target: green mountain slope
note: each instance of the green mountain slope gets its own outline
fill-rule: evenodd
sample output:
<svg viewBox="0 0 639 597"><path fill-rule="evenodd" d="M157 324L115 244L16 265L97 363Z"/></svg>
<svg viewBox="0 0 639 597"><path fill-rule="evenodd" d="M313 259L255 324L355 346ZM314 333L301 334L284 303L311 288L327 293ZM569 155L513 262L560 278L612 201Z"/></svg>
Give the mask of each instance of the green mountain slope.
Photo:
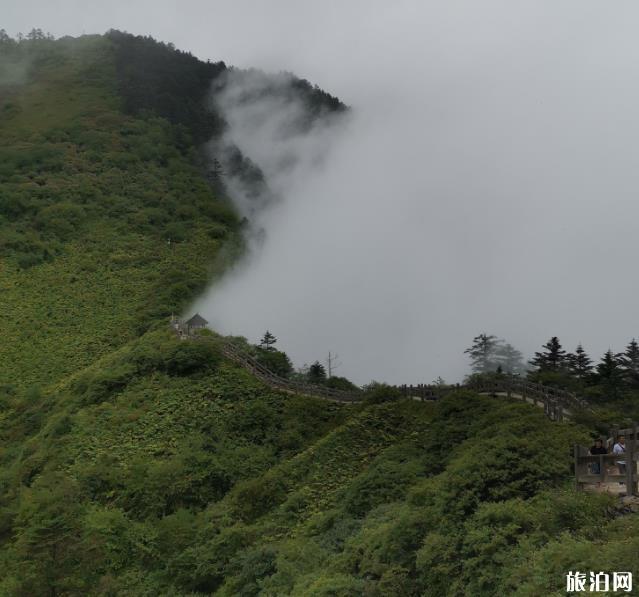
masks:
<svg viewBox="0 0 639 597"><path fill-rule="evenodd" d="M223 118L202 107L211 82L227 69L223 63L205 63L152 40L113 33L54 41L37 37L18 44L0 34L0 295L5 314L0 327L0 596L57 595L288 595L329 596L563 594L567 570L639 570L636 516L615 519L610 498L575 494L570 489L571 444L587 441L587 430L572 423L554 424L533 407L461 392L435 405L408 401L345 405L275 392L223 357L215 333L194 342L179 341L167 328L169 314L181 311L242 250L241 227L222 186L210 183L200 143L224 130ZM343 107L338 100L298 79L291 91L304 95L311 119Z"/></svg>
<svg viewBox="0 0 639 597"><path fill-rule="evenodd" d="M26 65L25 83L6 89L0 129L3 142L0 152L0 249L1 261L0 297L12 316L2 318L0 356L2 383L21 388L36 384L49 385L131 339L159 317L181 309L208 280L222 241L233 235L238 227L231 206L214 196L198 170L194 148L185 130L157 117L135 118L124 113L115 80L115 50L108 38L94 37L59 42L39 41L3 53L3 62Z"/></svg>

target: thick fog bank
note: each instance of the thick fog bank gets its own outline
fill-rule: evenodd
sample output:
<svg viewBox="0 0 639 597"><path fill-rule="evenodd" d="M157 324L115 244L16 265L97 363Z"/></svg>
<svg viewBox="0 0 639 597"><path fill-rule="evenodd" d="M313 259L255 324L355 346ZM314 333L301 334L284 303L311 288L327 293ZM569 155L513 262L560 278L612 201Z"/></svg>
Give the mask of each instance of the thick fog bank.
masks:
<svg viewBox="0 0 639 597"><path fill-rule="evenodd" d="M255 218L267 234L258 252L195 305L222 332L244 335L255 342L268 327L298 366L337 350L343 364L338 372L357 381L428 382L440 375L450 382L460 379L468 367L463 351L482 330L505 338L529 355L552 335L558 335L569 350L579 342L597 359L609 346L618 351L639 332L637 318L636 230L639 213L637 151L639 85L635 75L639 44L629 26L597 10L577 17L564 11L518 13L503 5L496 21L486 12L433 11L418 23L399 11L385 24L370 14L356 46L339 61L323 66L321 53L311 54L313 69L339 85L328 89L354 107L347 121L300 136L281 135L281 122L289 120L288 108L259 106L255 114L229 107L230 136L264 171L277 200ZM331 47L345 49L346 43L338 34Z"/></svg>

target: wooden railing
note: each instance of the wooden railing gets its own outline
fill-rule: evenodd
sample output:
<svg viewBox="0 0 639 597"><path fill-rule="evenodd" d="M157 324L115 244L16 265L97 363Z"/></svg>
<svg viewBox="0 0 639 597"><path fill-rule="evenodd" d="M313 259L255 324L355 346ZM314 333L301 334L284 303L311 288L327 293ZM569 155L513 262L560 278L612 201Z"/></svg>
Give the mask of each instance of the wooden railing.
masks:
<svg viewBox="0 0 639 597"><path fill-rule="evenodd" d="M594 485L601 486L608 483L617 483L625 485L625 494L630 495L639 495L637 465L639 458L637 440L638 427L636 423L631 428L611 430L610 436L606 442L609 451L620 436L625 436L625 452L620 454L611 453L596 455L590 455L588 447L575 444L574 451L575 482L577 490L584 490L587 485ZM621 468L618 463L622 463Z"/></svg>
<svg viewBox="0 0 639 597"><path fill-rule="evenodd" d="M591 410L587 403L572 393L561 389L532 382L514 375L502 375L504 376L485 378L479 377L472 380L465 386L480 393L501 394L518 399L543 408L546 415L552 420L559 421L570 417L578 410Z"/></svg>
<svg viewBox="0 0 639 597"><path fill-rule="evenodd" d="M222 346L222 352L227 358L245 368L270 387L287 392L316 397L347 403L357 402L361 400L362 391L347 392L315 384L301 382L284 378L276 374L265 367L254 357L229 341L223 341Z"/></svg>
<svg viewBox="0 0 639 597"><path fill-rule="evenodd" d="M573 393L560 389L532 382L514 375L475 377L468 384L451 386L426 384L396 386L405 398L424 401L436 400L455 390L465 388L481 393L506 396L543 408L545 413L551 420L558 421L571 417L579 410L593 412L590 407ZM639 458L636 445L637 437L637 426L630 429L616 430L614 437L625 434L629 439L627 452L623 456L610 454L591 456L587 448L578 445L574 448L576 488L581 489L588 484L623 482L633 495L637 495L637 462ZM276 374L264 366L252 355L230 340L222 340L222 352L228 359L245 368L271 388L286 392L322 398L344 403L355 403L363 400L363 392L359 390L349 392L284 378ZM614 474L614 463L624 460L627 464L624 474ZM179 335L183 339L199 337Z"/></svg>
<svg viewBox="0 0 639 597"><path fill-rule="evenodd" d="M631 494L636 495L636 489L637 477L636 473L637 465L637 456L634 452L629 450L622 455L618 454L589 455L588 448L581 446L575 446L575 482L578 490L583 490L585 485L602 484L617 482L626 486ZM618 464L621 460L624 464L625 472L620 473ZM634 462L634 467L629 464Z"/></svg>
<svg viewBox="0 0 639 597"><path fill-rule="evenodd" d="M395 386L405 398L423 401L429 401L441 399L449 393L455 390L461 389L464 386L456 385L438 385L426 384L408 385L404 384L404 385Z"/></svg>
<svg viewBox="0 0 639 597"><path fill-rule="evenodd" d="M564 390L531 382L514 375L501 375L497 377L475 378L465 385L407 384L396 386L404 397L424 401L436 400L455 390L466 388L482 393L501 394L543 407L546 415L553 420L561 420L570 416L577 409L589 409L586 403L574 394ZM262 365L256 358L231 340L225 339L222 343L222 352L230 360L244 367L272 388L299 394L319 397L337 401L351 403L361 401L363 392L359 390L353 391L345 391L314 384L283 378ZM198 335L188 337L198 339Z"/></svg>
<svg viewBox="0 0 639 597"><path fill-rule="evenodd" d="M588 408L586 404L571 393L563 390L530 382L513 375L503 375L498 378L476 379L465 385L435 385L431 384L403 385L396 386L404 397L424 401L436 400L455 390L466 388L482 393L501 394L542 407L546 415L553 420L560 420L570 417L575 410L581 408ZM362 400L362 391L343 391L319 385L284 378L271 371L263 365L252 355L229 340L222 342L222 351L227 358L249 370L257 377L271 387L289 392L325 398L341 402L357 402Z"/></svg>

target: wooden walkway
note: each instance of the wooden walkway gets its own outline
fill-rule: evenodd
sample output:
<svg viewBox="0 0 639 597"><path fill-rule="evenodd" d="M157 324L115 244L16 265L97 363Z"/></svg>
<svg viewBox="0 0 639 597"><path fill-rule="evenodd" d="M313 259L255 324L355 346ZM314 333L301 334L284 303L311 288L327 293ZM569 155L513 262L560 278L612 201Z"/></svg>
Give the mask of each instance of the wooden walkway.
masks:
<svg viewBox="0 0 639 597"><path fill-rule="evenodd" d="M333 401L347 403L358 402L362 400L361 391L355 392L346 392L323 386L286 379L276 374L265 367L254 357L236 346L232 342L224 341L222 345L222 351L225 357L246 369L271 388L289 393L316 397Z"/></svg>
<svg viewBox="0 0 639 597"><path fill-rule="evenodd" d="M423 401L437 400L454 391L461 389L468 389L481 393L518 399L543 408L546 415L553 420L562 420L570 417L572 412L578 409L589 409L587 405L574 394L558 389L529 382L516 376L504 375L494 379L477 381L464 385L451 386L426 384L395 386L405 398ZM350 392L338 390L320 385L301 382L284 378L267 369L254 357L229 340L222 342L222 352L228 359L245 368L271 388L282 391L347 403L355 403L363 401L363 392L359 390Z"/></svg>
<svg viewBox="0 0 639 597"><path fill-rule="evenodd" d="M512 375L503 375L490 378L477 378L464 385L448 386L424 384L395 386L405 398L422 401L436 401L455 390L468 389L484 395L499 396L519 400L543 409L546 416L553 421L570 420L577 411L593 412L587 403L570 392L536 383ZM637 427L631 429L613 431L607 442L610 448L616 436L624 433L629 440L629 449L624 459L634 465L628 466L623 474L619 474L617 463L621 458L617 455L590 456L587 447L574 446L575 469L575 485L578 490L605 492L617 495L639 495L637 467L638 454L636 447ZM223 353L228 359L245 368L271 388L289 393L315 397L342 403L360 403L363 399L363 391L345 392L319 385L285 379L264 367L253 357L229 341L225 341L222 346ZM592 473L594 462L599 463L597 476Z"/></svg>
<svg viewBox="0 0 639 597"><path fill-rule="evenodd" d="M468 384L452 386L425 384L395 386L405 398L422 401L432 401L440 399L454 390L468 389L481 394L511 398L542 408L546 416L554 421L570 420L576 412L593 412L586 402L571 392L531 382L517 376L503 374L488 378L474 378ZM611 431L611 437L606 441L610 446L618 435L625 434L628 440L628 449L623 459L632 464L621 475L616 466L619 456L610 454L598 456L590 456L586 447L576 445L574 449L575 467L575 482L577 490L607 491L611 493L626 493L635 495L639 493L637 468L638 452L636 445L637 439L637 425L629 429ZM364 391L343 391L319 385L283 378L262 365L256 358L228 339L223 339L222 350L225 357L247 370L272 389L288 393L319 398L341 403L358 403L364 400ZM179 335L183 339L196 339L197 336ZM593 463L599 463L598 467L593 467ZM600 471L595 476L593 470Z"/></svg>
<svg viewBox="0 0 639 597"><path fill-rule="evenodd" d="M466 387L483 394L499 395L517 399L534 405L543 408L545 413L551 420L558 421L571 418L572 414L580 410L592 412L588 404L573 393L560 389L531 382L517 376L504 375L500 378L486 379L479 379L470 383Z"/></svg>

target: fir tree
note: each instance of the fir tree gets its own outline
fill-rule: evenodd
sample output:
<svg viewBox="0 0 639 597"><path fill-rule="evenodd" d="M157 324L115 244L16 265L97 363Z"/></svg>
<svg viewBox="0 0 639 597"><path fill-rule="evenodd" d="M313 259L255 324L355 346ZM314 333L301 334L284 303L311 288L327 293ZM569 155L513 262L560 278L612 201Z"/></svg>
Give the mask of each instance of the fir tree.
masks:
<svg viewBox="0 0 639 597"><path fill-rule="evenodd" d="M591 373L593 369L592 361L585 351L580 343L577 347L574 353L570 353L566 355L566 362L570 373L576 378L580 380L586 379Z"/></svg>
<svg viewBox="0 0 639 597"><path fill-rule="evenodd" d="M471 366L473 373L486 373L495 371L498 365L496 358L496 350L498 345L498 341L496 336L483 333L474 338L472 346L466 349L464 353L469 355L471 362Z"/></svg>
<svg viewBox="0 0 639 597"><path fill-rule="evenodd" d="M617 358L624 380L630 388L635 389L639 388L639 343L633 338L627 346L624 352L617 355Z"/></svg>
<svg viewBox="0 0 639 597"><path fill-rule="evenodd" d="M536 368L538 372L552 371L556 372L562 370L566 364L566 353L563 349L559 341L558 337L553 337L543 346L544 352L536 352L534 357L529 364Z"/></svg>
<svg viewBox="0 0 639 597"><path fill-rule="evenodd" d="M615 354L609 349L604 355L596 367L596 380L608 393L611 397L616 398L623 381L623 371Z"/></svg>
<svg viewBox="0 0 639 597"><path fill-rule="evenodd" d="M315 361L309 368L308 375L308 379L313 383L320 383L326 380L326 371L324 365L318 361Z"/></svg>
<svg viewBox="0 0 639 597"><path fill-rule="evenodd" d="M275 350L273 346L277 341L276 337L268 330L267 330L262 338L260 343L260 347L266 350Z"/></svg>
<svg viewBox="0 0 639 597"><path fill-rule="evenodd" d="M12 45L16 43L15 42L7 33L5 29L0 29L0 44Z"/></svg>
<svg viewBox="0 0 639 597"><path fill-rule="evenodd" d="M500 341L495 350L495 357L498 364L504 373L515 374L523 373L525 369L522 353L509 343Z"/></svg>

